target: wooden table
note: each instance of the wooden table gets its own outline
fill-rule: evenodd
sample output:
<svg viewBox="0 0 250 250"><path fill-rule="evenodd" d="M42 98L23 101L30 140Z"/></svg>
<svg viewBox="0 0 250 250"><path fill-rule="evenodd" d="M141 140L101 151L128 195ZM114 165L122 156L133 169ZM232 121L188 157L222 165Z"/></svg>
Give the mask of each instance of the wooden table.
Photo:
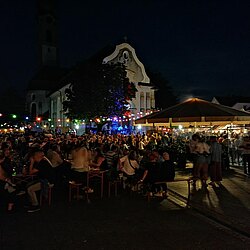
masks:
<svg viewBox="0 0 250 250"><path fill-rule="evenodd" d="M32 181L33 181L36 176L37 175L27 175L19 174L21 175L16 175L12 176L12 180L14 184L19 184L28 183Z"/></svg>
<svg viewBox="0 0 250 250"><path fill-rule="evenodd" d="M103 197L104 181L104 176L107 171L108 173L108 170L91 169L90 169L87 174L87 185L89 188L89 183L91 179L95 178L99 178L100 180L101 197L102 199Z"/></svg>

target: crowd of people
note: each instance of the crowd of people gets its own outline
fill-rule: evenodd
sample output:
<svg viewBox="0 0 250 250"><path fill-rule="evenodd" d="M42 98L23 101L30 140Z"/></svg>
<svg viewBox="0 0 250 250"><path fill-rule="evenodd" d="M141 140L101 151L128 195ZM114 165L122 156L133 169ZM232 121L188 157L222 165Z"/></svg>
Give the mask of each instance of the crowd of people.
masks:
<svg viewBox="0 0 250 250"><path fill-rule="evenodd" d="M28 212L40 211L37 190L45 194L49 185L53 184L58 185L72 183L82 183L84 192L93 192L93 188L87 187L87 172L92 169L107 170L107 177L110 181L122 177L124 189L132 189L140 187L142 192L148 192L152 195L164 197L167 193L167 184L158 185L154 183L175 180L175 169L178 165L175 161L179 159L175 156L178 154L183 156L193 163L193 185L196 186L197 180L201 180L202 187L206 188L209 174L211 179L210 186L221 185L222 178L223 156L230 151L230 145L227 138L222 136L218 138L214 136L206 137L194 134L190 140L184 137L180 139L169 134L161 135L155 133L150 135L143 134L131 135L123 135L87 134L80 136L66 134L62 135L42 134L33 135L29 134L25 135L14 134L10 135L2 135L0 144L1 148L0 163L0 198L7 202L7 210L12 212L18 195L26 194L28 198ZM245 137L238 143L237 150L241 153L238 159L242 158L245 173L249 175L250 153L250 142L249 137ZM32 181L24 185L16 185L13 181L13 175L28 175L37 176Z"/></svg>

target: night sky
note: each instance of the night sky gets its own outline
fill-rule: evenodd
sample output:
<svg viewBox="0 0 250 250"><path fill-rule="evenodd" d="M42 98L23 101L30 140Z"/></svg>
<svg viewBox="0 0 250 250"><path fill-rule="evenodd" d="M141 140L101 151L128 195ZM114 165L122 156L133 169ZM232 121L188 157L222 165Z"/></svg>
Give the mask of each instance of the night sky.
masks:
<svg viewBox="0 0 250 250"><path fill-rule="evenodd" d="M205 0L201 1L193 0L178 1L158 0L103 0L98 1L76 0L60 0L58 4L58 18L60 61L62 66L71 66L93 54L108 44L117 44L122 42L124 36L128 36L128 41L134 47L139 58L145 66L155 71L159 71L168 79L176 94L181 98L188 95L210 99L215 95L248 95L250 83L250 1L220 0ZM38 65L36 57L36 9L35 0L2 0L0 9L1 51L0 83L1 91L8 85L12 85L23 91L36 69Z"/></svg>

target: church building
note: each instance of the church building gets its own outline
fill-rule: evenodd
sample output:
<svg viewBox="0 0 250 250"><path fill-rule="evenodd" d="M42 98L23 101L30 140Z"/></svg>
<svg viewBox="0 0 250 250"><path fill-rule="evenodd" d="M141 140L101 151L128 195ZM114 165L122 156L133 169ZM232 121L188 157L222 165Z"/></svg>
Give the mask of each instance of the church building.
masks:
<svg viewBox="0 0 250 250"><path fill-rule="evenodd" d="M43 117L48 118L49 114L49 102L50 104L49 95L53 89L58 88L58 84L63 75L68 71L59 67L58 52L57 20L55 13L55 0L37 0L37 59L37 69L35 74L30 81L28 85L26 96L26 110L29 115L31 121L34 121L38 117Z"/></svg>
<svg viewBox="0 0 250 250"><path fill-rule="evenodd" d="M55 0L37 0L38 30L38 69L36 73L29 83L26 98L26 108L32 122L40 118L52 128L66 128L70 127L70 123L63 110L63 102L66 98L65 91L71 84L70 80L64 80L78 68L73 66L69 71L59 67L58 52L57 20L55 12ZM138 58L133 47L126 42L118 45L103 56L103 63L122 63L126 66L127 76L130 82L134 84L137 91L134 98L129 102L129 110L133 120L147 114L155 109L155 89L145 71L144 65Z"/></svg>
<svg viewBox="0 0 250 250"><path fill-rule="evenodd" d="M145 68L138 58L133 47L127 43L123 43L118 45L117 45L113 53L109 55L103 59L103 63L121 63L125 64L128 78L130 82L134 84L137 91L134 98L129 102L129 110L133 120L149 113L155 109L155 90L154 86L150 82L150 80L145 71ZM63 107L62 103L66 98L65 94L65 90L70 86L70 81L67 84L56 90L49 96L51 110L50 114L50 118L52 122L54 127L61 127L70 126L63 112Z"/></svg>
<svg viewBox="0 0 250 250"><path fill-rule="evenodd" d="M155 109L155 90L154 86L150 82L150 80L145 71L145 67L138 58L133 47L127 43L123 43L116 46L115 51L110 55L103 59L103 63L122 63L126 66L127 76L130 82L135 84L137 91L135 96L130 103L130 112L136 116L143 113L144 114L151 111L151 110Z"/></svg>

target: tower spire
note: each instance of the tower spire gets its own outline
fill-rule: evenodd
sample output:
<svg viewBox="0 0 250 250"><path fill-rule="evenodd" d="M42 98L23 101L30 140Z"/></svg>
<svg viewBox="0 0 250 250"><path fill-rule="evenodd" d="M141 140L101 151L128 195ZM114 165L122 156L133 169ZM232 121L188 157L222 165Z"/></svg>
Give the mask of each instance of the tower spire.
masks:
<svg viewBox="0 0 250 250"><path fill-rule="evenodd" d="M57 22L55 13L56 1L57 0L37 0L38 26L38 45L39 65L42 66L54 66L58 65L58 61L57 32Z"/></svg>

